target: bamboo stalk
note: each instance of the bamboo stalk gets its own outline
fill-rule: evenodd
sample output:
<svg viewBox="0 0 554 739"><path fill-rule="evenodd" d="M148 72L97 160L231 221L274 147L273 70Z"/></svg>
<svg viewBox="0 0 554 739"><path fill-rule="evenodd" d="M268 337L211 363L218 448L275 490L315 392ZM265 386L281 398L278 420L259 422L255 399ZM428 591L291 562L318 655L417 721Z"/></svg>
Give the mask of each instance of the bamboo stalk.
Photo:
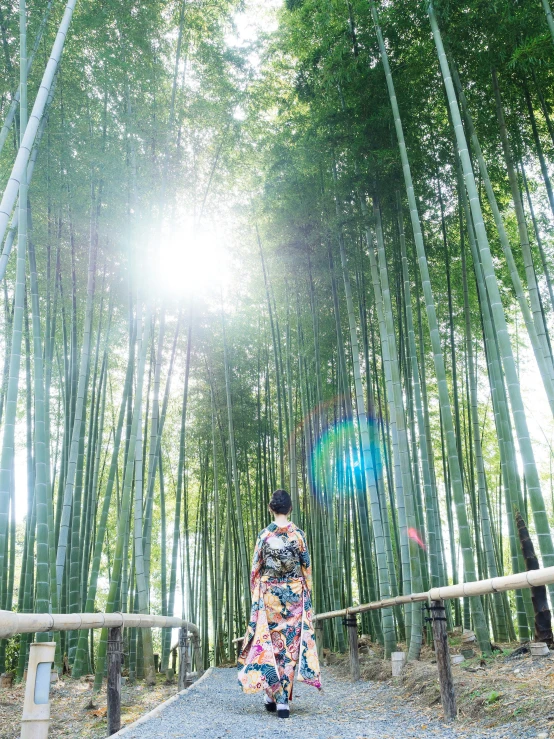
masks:
<svg viewBox="0 0 554 739"><path fill-rule="evenodd" d="M21 180L26 168L37 132L46 104L51 86L60 62L68 30L77 0L69 0L68 2L53 45L49 60L45 69L36 99L12 169L11 175L4 191L0 207L0 243L3 239L6 228L17 197Z"/></svg>

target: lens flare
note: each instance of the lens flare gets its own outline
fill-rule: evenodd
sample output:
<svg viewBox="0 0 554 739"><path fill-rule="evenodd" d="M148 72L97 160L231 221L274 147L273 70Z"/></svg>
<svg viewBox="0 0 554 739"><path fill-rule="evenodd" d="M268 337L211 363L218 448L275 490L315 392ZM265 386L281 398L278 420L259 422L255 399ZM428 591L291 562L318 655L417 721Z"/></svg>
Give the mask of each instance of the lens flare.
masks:
<svg viewBox="0 0 554 739"><path fill-rule="evenodd" d="M424 550L426 550L426 546L419 533L415 528L408 528L407 532L408 538L415 542L418 546Z"/></svg>
<svg viewBox="0 0 554 739"><path fill-rule="evenodd" d="M371 442L369 461L365 461L361 452L357 423L350 417L327 425L320 434L310 453L309 473L310 473L312 490L319 499L339 492L345 494L364 489L364 474L368 474L377 479L381 476L382 465L379 444ZM321 417L321 409L312 412L304 422L313 428ZM370 440L377 437L376 419L368 419Z"/></svg>

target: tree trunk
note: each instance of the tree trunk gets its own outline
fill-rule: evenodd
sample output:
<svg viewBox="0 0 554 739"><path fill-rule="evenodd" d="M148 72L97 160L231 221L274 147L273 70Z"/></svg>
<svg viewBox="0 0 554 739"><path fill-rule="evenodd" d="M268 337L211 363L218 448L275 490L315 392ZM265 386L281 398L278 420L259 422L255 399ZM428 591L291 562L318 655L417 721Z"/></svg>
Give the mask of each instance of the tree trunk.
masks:
<svg viewBox="0 0 554 739"><path fill-rule="evenodd" d="M535 641L544 642L550 646L554 646L554 638L552 628L551 612L549 608L546 586L536 586L531 588L531 594L535 617ZM529 534L527 526L520 512L516 511L515 515L520 543L527 571L538 570L540 567L538 559L535 553L534 546Z"/></svg>

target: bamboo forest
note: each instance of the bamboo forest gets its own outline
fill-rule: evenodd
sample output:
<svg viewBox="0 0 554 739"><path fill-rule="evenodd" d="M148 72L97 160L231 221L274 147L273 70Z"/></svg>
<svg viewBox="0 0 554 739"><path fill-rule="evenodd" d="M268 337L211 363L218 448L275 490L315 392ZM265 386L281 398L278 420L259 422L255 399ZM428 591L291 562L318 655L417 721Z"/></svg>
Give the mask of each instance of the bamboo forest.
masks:
<svg viewBox="0 0 554 739"><path fill-rule="evenodd" d="M270 523L268 502L277 487L290 491L293 521L306 535L313 567L313 610L320 614L445 586L507 576L554 564L554 18L547 0L0 0L0 193L0 609L25 614L133 613L180 617L198 626L203 648L197 669L237 662L237 645L250 619L250 563L259 532ZM540 637L552 646L549 606L554 605L554 584L549 584L540 602L527 587L446 600L447 628L474 632L479 656L490 657L494 644L525 643ZM23 680L32 641L56 641L55 669L76 678L94 674L94 691L102 689L109 649L108 630L76 629L18 634L0 640L0 671ZM414 662L433 637L420 603L362 611L357 628L389 658L399 648ZM129 628L123 634L127 679L151 681L171 667L172 629ZM340 655L348 650L347 628L337 617L320 622L321 647Z"/></svg>

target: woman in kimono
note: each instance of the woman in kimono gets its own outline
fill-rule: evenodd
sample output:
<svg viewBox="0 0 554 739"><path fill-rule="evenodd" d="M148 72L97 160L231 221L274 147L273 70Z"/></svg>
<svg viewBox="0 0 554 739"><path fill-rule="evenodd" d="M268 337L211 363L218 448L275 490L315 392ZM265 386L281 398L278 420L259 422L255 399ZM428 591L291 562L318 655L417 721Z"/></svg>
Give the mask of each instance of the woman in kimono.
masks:
<svg viewBox="0 0 554 739"><path fill-rule="evenodd" d="M312 624L311 591L312 587L311 564L304 533L288 519L291 509L291 498L285 490L276 490L268 506L275 520L259 534L254 553L250 582L252 595L251 617L238 661L239 681L245 693L265 692L265 708L283 718L288 718L295 674L297 679L321 689L319 664Z"/></svg>

